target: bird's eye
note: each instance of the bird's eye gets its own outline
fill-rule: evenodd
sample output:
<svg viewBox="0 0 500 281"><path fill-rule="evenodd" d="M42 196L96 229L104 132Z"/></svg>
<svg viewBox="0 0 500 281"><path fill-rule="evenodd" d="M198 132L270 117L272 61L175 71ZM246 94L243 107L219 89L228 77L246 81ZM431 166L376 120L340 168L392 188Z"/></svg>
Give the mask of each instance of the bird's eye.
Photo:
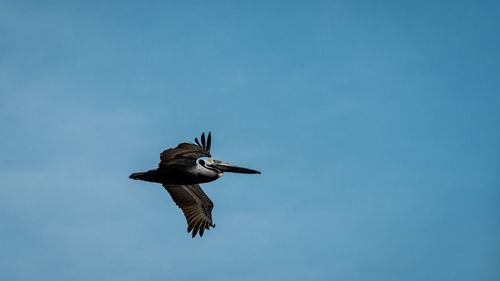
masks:
<svg viewBox="0 0 500 281"><path fill-rule="evenodd" d="M199 164L204 166L205 165L205 161L202 159L201 159L197 162L199 162Z"/></svg>

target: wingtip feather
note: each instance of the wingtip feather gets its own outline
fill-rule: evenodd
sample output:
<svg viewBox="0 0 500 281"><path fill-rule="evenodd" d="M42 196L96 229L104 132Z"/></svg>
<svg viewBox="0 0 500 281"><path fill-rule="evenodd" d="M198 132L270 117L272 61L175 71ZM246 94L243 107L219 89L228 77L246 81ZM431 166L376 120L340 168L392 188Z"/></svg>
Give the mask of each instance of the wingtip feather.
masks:
<svg viewBox="0 0 500 281"><path fill-rule="evenodd" d="M205 133L203 132L201 136L201 143L203 148L206 149L206 142Z"/></svg>
<svg viewBox="0 0 500 281"><path fill-rule="evenodd" d="M207 151L210 151L211 147L211 133L209 130L207 141Z"/></svg>

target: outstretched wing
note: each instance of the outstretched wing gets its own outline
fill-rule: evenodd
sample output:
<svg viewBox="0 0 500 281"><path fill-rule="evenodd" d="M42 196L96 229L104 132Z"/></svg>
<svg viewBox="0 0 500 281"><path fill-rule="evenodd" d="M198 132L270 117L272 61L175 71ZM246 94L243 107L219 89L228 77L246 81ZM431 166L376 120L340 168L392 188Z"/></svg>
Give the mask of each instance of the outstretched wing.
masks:
<svg viewBox="0 0 500 281"><path fill-rule="evenodd" d="M159 167L170 164L177 159L182 158L187 158L195 160L201 157L211 157L210 151L211 143L211 134L209 131L207 139L205 139L205 133L202 133L201 138L201 144L196 137L195 140L196 144L190 143L180 143L177 147L168 149L162 152L160 156L160 160Z"/></svg>
<svg viewBox="0 0 500 281"><path fill-rule="evenodd" d="M212 221L211 211L212 211L214 205L207 195L206 195L198 184L192 185L167 185L163 184L164 188L168 191L172 198L179 208L181 208L186 218L188 226L187 231L192 233L193 238L199 233L200 237L202 236L205 230L215 226Z"/></svg>

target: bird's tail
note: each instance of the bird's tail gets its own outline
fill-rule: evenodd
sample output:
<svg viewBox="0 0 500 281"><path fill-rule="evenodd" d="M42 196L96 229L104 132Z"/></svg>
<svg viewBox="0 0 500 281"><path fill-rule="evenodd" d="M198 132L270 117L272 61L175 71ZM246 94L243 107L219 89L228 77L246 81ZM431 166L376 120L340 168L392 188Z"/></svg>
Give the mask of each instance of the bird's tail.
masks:
<svg viewBox="0 0 500 281"><path fill-rule="evenodd" d="M131 179L137 180L141 180L147 172L136 172L138 173L133 173L128 177Z"/></svg>
<svg viewBox="0 0 500 281"><path fill-rule="evenodd" d="M147 181L152 182L158 182L155 180L156 176L156 170L149 170L151 171L132 173L129 177L130 179Z"/></svg>

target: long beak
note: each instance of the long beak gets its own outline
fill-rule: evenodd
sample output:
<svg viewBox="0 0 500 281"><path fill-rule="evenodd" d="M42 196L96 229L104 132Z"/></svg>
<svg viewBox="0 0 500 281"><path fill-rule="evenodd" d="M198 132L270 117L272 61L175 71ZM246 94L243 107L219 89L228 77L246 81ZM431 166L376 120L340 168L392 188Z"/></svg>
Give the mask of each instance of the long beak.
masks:
<svg viewBox="0 0 500 281"><path fill-rule="evenodd" d="M245 168L233 165L216 160L212 165L211 163L211 165L224 172L230 172L248 174L261 174L261 172L256 170Z"/></svg>

